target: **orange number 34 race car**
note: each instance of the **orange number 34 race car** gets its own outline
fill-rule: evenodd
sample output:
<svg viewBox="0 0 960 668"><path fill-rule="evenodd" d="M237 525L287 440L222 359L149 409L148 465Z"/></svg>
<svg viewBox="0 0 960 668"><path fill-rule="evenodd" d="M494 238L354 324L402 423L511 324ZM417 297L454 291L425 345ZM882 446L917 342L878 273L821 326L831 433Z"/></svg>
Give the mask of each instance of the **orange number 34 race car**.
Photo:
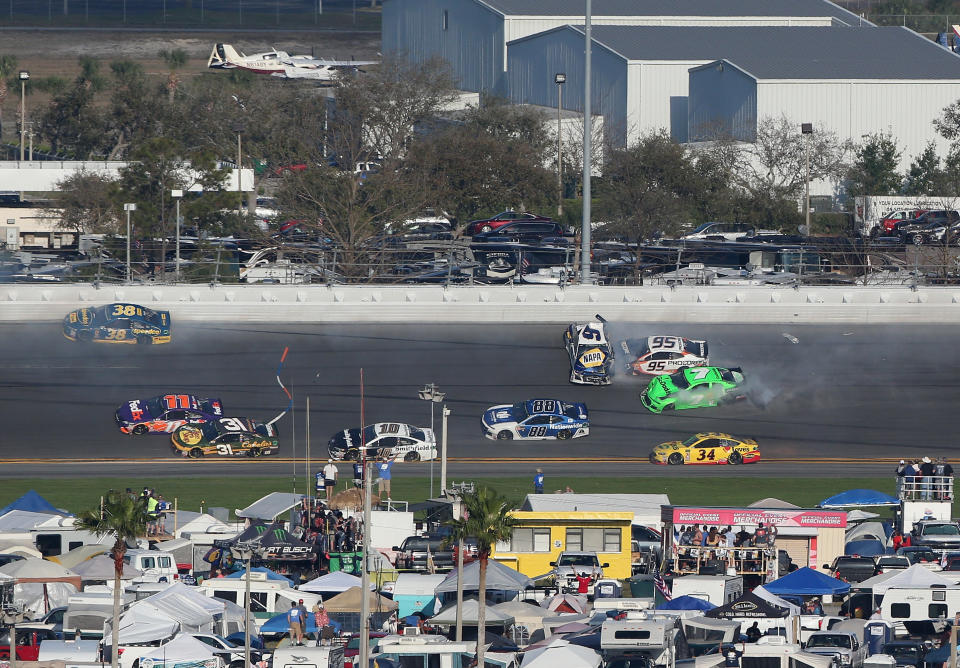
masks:
<svg viewBox="0 0 960 668"><path fill-rule="evenodd" d="M663 443L655 447L649 456L650 463L677 465L689 464L698 465L724 464L735 465L758 462L761 458L759 447L755 439L741 439L728 434L712 433L699 433L685 440Z"/></svg>

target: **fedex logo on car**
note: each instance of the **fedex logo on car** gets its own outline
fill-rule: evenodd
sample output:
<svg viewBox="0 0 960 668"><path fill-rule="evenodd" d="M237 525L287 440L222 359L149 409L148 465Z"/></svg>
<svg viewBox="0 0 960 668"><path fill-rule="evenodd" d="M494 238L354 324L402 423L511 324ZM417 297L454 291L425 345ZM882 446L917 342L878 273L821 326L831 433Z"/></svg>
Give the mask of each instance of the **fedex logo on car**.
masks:
<svg viewBox="0 0 960 668"><path fill-rule="evenodd" d="M135 421L141 420L143 416L143 411L140 407L140 403L139 400L133 400L128 402L128 405L130 409L132 419Z"/></svg>

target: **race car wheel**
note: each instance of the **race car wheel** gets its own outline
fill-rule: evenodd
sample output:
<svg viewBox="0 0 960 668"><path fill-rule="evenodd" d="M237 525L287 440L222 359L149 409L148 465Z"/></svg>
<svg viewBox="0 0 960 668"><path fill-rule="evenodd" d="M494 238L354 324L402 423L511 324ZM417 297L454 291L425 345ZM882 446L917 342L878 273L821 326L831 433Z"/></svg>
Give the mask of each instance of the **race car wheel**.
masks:
<svg viewBox="0 0 960 668"><path fill-rule="evenodd" d="M133 428L132 433L136 435L143 435L148 433L148 429L145 425L137 425Z"/></svg>
<svg viewBox="0 0 960 668"><path fill-rule="evenodd" d="M684 461L683 455L675 452L671 454L668 458L668 464L673 465L683 465Z"/></svg>
<svg viewBox="0 0 960 668"><path fill-rule="evenodd" d="M358 449L351 449L347 450L343 458L348 461L358 461L360 458L360 454Z"/></svg>
<svg viewBox="0 0 960 668"><path fill-rule="evenodd" d="M152 344L153 340L151 336L145 335L141 335L137 337L137 343L140 345L148 345Z"/></svg>
<svg viewBox="0 0 960 668"><path fill-rule="evenodd" d="M249 452L249 456L254 457L254 458L262 456L263 452L262 452L261 448L257 447L252 447Z"/></svg>
<svg viewBox="0 0 960 668"><path fill-rule="evenodd" d="M203 456L203 452L201 448L196 447L189 450L189 458L200 458Z"/></svg>
<svg viewBox="0 0 960 668"><path fill-rule="evenodd" d="M408 451L404 456L404 462L418 462L421 458L418 452L414 451Z"/></svg>
<svg viewBox="0 0 960 668"><path fill-rule="evenodd" d="M486 233L492 231L492 226L488 225L483 225L480 229L481 233Z"/></svg>
<svg viewBox="0 0 960 668"><path fill-rule="evenodd" d="M570 430L560 430L557 435L558 439L562 440L566 440L570 438L571 438L572 434Z"/></svg>
<svg viewBox="0 0 960 668"><path fill-rule="evenodd" d="M513 436L512 432L504 430L497 433L497 440L512 440Z"/></svg>
<svg viewBox="0 0 960 668"><path fill-rule="evenodd" d="M651 464L657 464L658 462L657 457L655 453L650 453L648 457L649 460Z"/></svg>
<svg viewBox="0 0 960 668"><path fill-rule="evenodd" d="M912 243L916 246L922 246L924 243L924 236L921 234L915 234L912 239Z"/></svg>
<svg viewBox="0 0 960 668"><path fill-rule="evenodd" d="M76 337L78 341L83 342L88 342L92 341L93 337L93 332L86 330L81 330L77 332Z"/></svg>
<svg viewBox="0 0 960 668"><path fill-rule="evenodd" d="M727 461L728 465L739 465L743 463L743 459L741 454L737 452L732 452L729 456Z"/></svg>

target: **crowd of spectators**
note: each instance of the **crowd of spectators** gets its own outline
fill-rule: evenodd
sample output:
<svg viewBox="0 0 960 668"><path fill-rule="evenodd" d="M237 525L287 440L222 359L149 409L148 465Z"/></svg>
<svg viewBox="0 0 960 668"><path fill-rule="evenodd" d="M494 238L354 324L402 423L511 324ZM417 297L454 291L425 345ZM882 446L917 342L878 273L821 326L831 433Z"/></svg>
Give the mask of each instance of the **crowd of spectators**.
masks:
<svg viewBox="0 0 960 668"><path fill-rule="evenodd" d="M362 517L354 516L346 517L342 511L327 508L319 498L315 499L304 498L297 512L294 524L289 531L293 536L307 543L316 544L320 553L337 552L353 552L359 549L362 543Z"/></svg>
<svg viewBox="0 0 960 668"><path fill-rule="evenodd" d="M954 471L947 458L943 457L932 459L928 457L911 461L901 460L896 468L898 492L898 497L914 500L953 500L953 483Z"/></svg>
<svg viewBox="0 0 960 668"><path fill-rule="evenodd" d="M761 547L774 546L777 535L776 525L765 526L761 521L752 533L741 526L739 532L734 532L733 527L729 526L723 528L715 526L711 527L695 525L681 527L677 542L679 546L700 546L713 548L734 547Z"/></svg>

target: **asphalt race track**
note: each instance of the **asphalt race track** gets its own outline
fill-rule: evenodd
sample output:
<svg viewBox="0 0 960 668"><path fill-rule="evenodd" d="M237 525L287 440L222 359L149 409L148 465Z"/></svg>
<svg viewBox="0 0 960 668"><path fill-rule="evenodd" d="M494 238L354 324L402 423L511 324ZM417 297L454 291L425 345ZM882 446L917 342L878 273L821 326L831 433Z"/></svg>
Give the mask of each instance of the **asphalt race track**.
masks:
<svg viewBox="0 0 960 668"><path fill-rule="evenodd" d="M435 382L448 397L450 476L529 475L537 465L548 471L627 475L715 475L732 471L715 467L662 467L645 462L650 446L701 431L717 431L758 438L766 461L737 469L736 475L887 475L901 456L952 455L960 402L960 348L955 341L955 329L947 326L728 326L611 325L613 335L671 334L709 340L712 364L743 367L752 399L723 407L654 415L642 408L637 396L647 380L623 377L607 388L569 385L567 359L561 340L564 325L441 325L365 326L177 324L171 345L151 347L71 343L63 338L58 325L0 324L0 465L0 477L142 474L148 466L152 476L286 474L305 454L305 406L309 395L312 460L326 458L326 442L335 431L361 423L360 368L365 376L365 423L390 420L430 425L430 405L416 395L425 384ZM173 454L165 435L130 437L119 432L112 415L122 401L173 392L222 398L227 414L272 419L288 404L275 378L283 347L290 347L281 376L296 398L294 410L279 421L283 446L277 461L217 458L194 461ZM505 442L487 440L481 435L479 418L484 407L536 397L586 401L591 413L591 435L571 441ZM399 464L397 473L425 475L428 464ZM439 437L441 412L437 406L435 423Z"/></svg>

